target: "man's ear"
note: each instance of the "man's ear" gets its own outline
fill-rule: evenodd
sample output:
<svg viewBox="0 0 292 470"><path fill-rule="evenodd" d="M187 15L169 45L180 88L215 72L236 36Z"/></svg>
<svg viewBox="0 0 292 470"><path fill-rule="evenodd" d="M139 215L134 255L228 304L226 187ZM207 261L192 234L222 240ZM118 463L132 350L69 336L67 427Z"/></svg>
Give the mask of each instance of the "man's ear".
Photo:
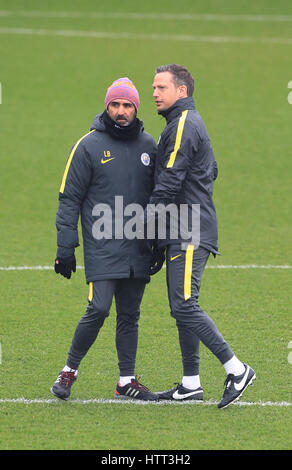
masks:
<svg viewBox="0 0 292 470"><path fill-rule="evenodd" d="M188 96L187 91L187 86L185 85L181 85L178 87L179 97L180 98L184 98Z"/></svg>

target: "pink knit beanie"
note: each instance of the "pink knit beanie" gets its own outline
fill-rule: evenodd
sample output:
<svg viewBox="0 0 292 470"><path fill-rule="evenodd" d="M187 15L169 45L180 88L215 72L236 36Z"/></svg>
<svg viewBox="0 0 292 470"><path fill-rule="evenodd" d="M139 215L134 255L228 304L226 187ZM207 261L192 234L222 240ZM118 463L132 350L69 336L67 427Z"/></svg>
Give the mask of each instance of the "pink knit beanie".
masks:
<svg viewBox="0 0 292 470"><path fill-rule="evenodd" d="M106 110L110 102L116 99L124 99L132 102L138 112L140 102L139 98L139 94L136 88L132 82L128 77L124 77L116 80L112 84L107 90L105 101Z"/></svg>

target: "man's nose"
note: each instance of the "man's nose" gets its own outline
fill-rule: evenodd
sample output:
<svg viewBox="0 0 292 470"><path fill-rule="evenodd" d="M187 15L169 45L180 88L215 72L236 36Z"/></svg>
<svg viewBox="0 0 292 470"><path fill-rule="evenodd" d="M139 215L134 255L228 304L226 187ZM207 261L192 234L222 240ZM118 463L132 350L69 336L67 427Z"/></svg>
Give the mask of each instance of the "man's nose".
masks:
<svg viewBox="0 0 292 470"><path fill-rule="evenodd" d="M118 109L118 113L119 115L124 114L125 110L124 105L122 104L120 104Z"/></svg>

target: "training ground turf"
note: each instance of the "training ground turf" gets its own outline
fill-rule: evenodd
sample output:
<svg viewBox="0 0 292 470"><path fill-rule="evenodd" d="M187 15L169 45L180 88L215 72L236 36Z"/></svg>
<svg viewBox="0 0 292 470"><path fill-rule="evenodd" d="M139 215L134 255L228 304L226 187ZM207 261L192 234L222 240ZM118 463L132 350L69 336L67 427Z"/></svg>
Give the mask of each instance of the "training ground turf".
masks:
<svg viewBox="0 0 292 470"><path fill-rule="evenodd" d="M291 418L292 392L291 246L292 126L292 70L292 5L288 0L247 2L185 1L110 2L82 1L0 1L0 178L0 241L0 450L136 449L185 450L286 450L292 448ZM195 76L195 102L207 125L219 168L214 197L218 213L220 257L210 260L203 277L200 303L215 322L237 355L256 370L257 379L237 403L219 411L217 405L223 394L224 370L207 349L201 345L201 379L205 400L203 404L173 404L117 403L112 401L118 374L114 340L115 318L114 305L97 341L81 365L77 382L73 385L71 402L60 402L50 394L50 388L64 364L75 327L86 306L88 290L84 278L82 246L77 250L78 269L69 282L52 271L56 249L55 215L57 208L59 187L69 151L76 141L87 132L95 115L102 110L106 88L118 77L129 76L140 91L141 106L139 112L147 130L158 140L165 121L156 114L152 98L152 81L156 66L174 62L185 65ZM169 315L164 268L147 287L141 310L140 332L137 371L142 383L154 390L165 390L181 380L182 370L175 322Z"/></svg>

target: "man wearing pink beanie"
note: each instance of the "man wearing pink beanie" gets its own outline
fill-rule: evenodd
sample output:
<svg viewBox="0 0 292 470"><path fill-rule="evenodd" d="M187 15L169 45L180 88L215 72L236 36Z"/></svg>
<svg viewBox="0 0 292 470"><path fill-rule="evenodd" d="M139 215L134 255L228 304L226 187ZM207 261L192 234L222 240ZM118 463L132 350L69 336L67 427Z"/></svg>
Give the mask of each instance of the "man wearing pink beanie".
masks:
<svg viewBox="0 0 292 470"><path fill-rule="evenodd" d="M141 127L144 124L137 118L137 114L140 103L139 94L133 82L127 77L123 77L114 81L107 90L105 98L105 110L102 115L102 119L110 135L121 140L130 140L134 139L139 135Z"/></svg>
<svg viewBox="0 0 292 470"><path fill-rule="evenodd" d="M105 108L108 108L109 103L117 99L124 99L129 101L133 103L135 107L137 112L140 104L139 95L138 91L135 86L132 82L128 77L124 77L118 79L112 83L112 85L108 88L105 99Z"/></svg>
<svg viewBox="0 0 292 470"><path fill-rule="evenodd" d="M146 285L149 281L156 261L150 244L145 240L126 237L125 230L127 219L124 215L124 207L137 204L145 208L150 197L154 182L154 162L156 154L156 144L152 136L144 131L144 125L137 117L140 101L137 89L128 77L116 79L107 90L105 98L105 110L96 116L89 132L78 140L72 149L67 162L59 193L59 206L56 217L57 237L57 254L55 262L55 272L69 279L76 268L75 249L79 246L78 233L78 221L81 214L83 241L85 276L89 289L87 309L76 327L65 366L61 371L51 389L52 394L66 401L70 396L72 384L76 381L80 363L94 343L105 320L109 315L114 297L117 315L116 326L116 346L120 376L114 397L153 401L159 399L135 378L135 366L138 338L138 323L140 315L140 306ZM97 237L95 229L100 222L100 205L109 207L112 216L110 236ZM122 232L116 233L117 220L122 220ZM122 202L122 211L115 206L117 196ZM97 366L102 372L102 363Z"/></svg>

